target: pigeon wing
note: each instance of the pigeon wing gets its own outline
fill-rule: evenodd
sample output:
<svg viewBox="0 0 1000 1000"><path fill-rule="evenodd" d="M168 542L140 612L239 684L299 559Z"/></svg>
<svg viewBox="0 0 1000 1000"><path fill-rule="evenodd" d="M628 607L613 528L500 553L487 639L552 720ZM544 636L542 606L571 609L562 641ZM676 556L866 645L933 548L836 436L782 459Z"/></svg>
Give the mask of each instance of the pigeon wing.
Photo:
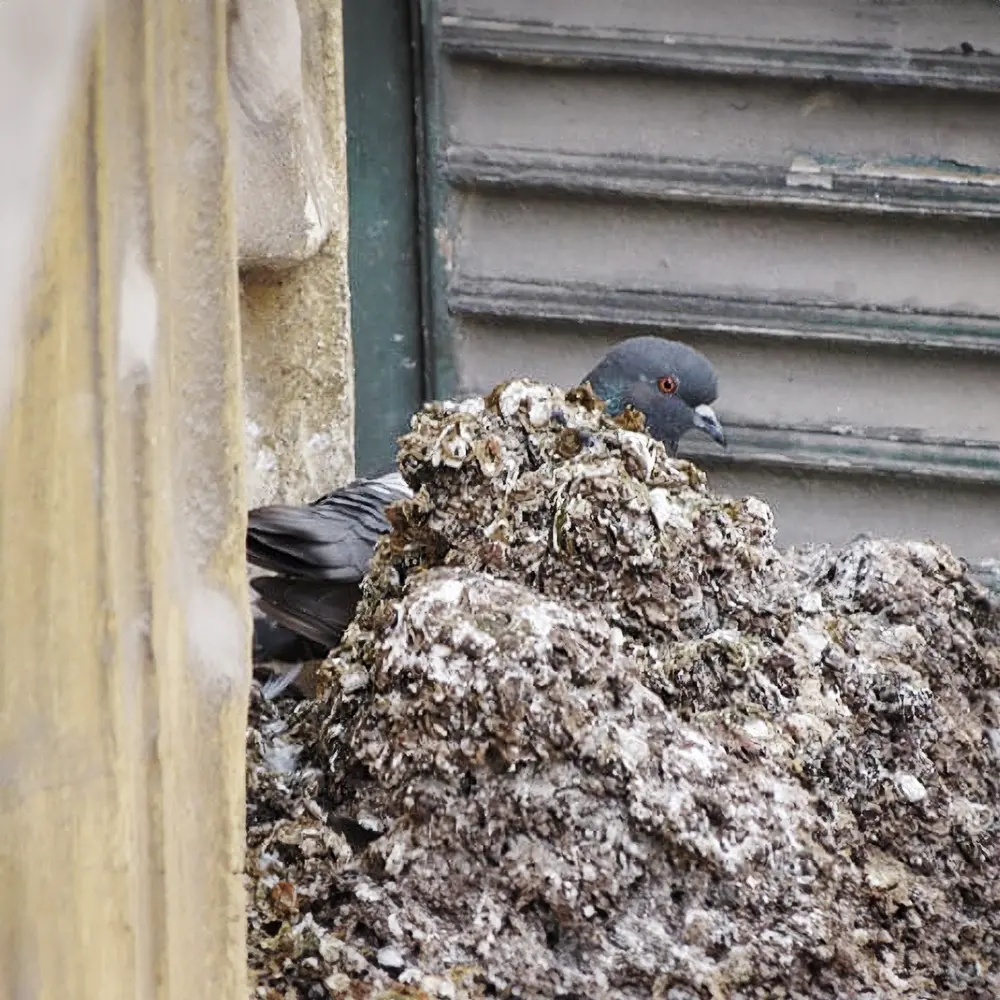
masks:
<svg viewBox="0 0 1000 1000"><path fill-rule="evenodd" d="M258 593L257 607L259 611L273 621L312 641L328 648L336 646L355 613L360 597L360 586L356 584L334 584L327 580L290 579L282 577L259 577L251 581L251 586Z"/></svg>
<svg viewBox="0 0 1000 1000"><path fill-rule="evenodd" d="M399 476L358 480L305 506L276 505L257 508L249 513L247 532L247 558L250 563L260 568L284 575L310 580L325 580L338 583L359 583L365 574L378 537L391 528L384 512L390 503L411 495Z"/></svg>
<svg viewBox="0 0 1000 1000"><path fill-rule="evenodd" d="M278 661L291 663L325 658L330 649L327 645L314 642L258 612L253 616L253 635L252 658L254 664Z"/></svg>

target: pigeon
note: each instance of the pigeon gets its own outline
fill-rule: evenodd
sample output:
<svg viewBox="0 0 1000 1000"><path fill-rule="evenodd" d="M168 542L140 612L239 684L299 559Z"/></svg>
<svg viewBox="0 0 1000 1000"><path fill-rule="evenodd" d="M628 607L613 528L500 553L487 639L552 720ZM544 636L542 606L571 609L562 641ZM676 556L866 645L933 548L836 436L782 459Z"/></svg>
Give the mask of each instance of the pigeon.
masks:
<svg viewBox="0 0 1000 1000"><path fill-rule="evenodd" d="M360 586L379 536L391 529L385 511L390 504L413 494L397 470L380 477L358 479L303 506L270 505L249 511L247 534L247 563L274 575L259 575L250 581L256 595L253 662L275 661L294 662L320 658L337 645L354 615L360 596ZM717 379L711 364L700 352L686 345L650 335L623 341L609 351L584 379L614 417L630 406L644 414L647 433L661 441L670 455L675 455L682 436L692 430L702 431L725 448L725 433L711 406L717 395ZM282 680L270 696L288 684Z"/></svg>
<svg viewBox="0 0 1000 1000"><path fill-rule="evenodd" d="M646 433L662 442L670 455L675 457L681 436L693 429L701 430L723 447L727 445L724 431L711 405L717 397L717 377L709 361L698 351L684 344L652 336L643 336L624 341L608 352L586 378L595 394L604 401L608 415L617 416L628 406L644 414Z"/></svg>
<svg viewBox="0 0 1000 1000"><path fill-rule="evenodd" d="M360 597L360 585L379 537L391 529L384 510L393 502L413 496L401 474L395 471L379 477L358 479L304 506L278 505L261 507L249 512L246 539L247 563L275 575L254 577L249 583L256 593L253 647L254 663L272 660L290 662L321 658L337 643L353 616Z"/></svg>

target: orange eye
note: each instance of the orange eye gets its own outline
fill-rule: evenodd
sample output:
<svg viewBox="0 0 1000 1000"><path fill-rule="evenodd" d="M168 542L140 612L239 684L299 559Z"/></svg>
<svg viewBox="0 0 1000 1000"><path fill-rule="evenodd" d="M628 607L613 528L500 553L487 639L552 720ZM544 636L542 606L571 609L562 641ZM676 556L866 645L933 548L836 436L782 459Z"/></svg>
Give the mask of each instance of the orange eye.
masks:
<svg viewBox="0 0 1000 1000"><path fill-rule="evenodd" d="M678 388L678 380L673 376L668 375L658 379L657 386L660 392L666 394L674 394Z"/></svg>

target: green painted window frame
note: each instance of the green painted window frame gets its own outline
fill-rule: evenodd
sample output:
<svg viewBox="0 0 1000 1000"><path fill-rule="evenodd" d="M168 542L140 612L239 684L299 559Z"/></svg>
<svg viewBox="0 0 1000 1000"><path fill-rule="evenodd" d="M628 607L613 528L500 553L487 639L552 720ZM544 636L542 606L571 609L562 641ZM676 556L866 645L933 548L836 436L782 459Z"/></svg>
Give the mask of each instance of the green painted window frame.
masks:
<svg viewBox="0 0 1000 1000"><path fill-rule="evenodd" d="M395 439L407 429L410 416L427 397L423 312L423 270L421 261L418 108L419 50L415 45L409 3L396 0L344 0L343 15L349 206L349 242L348 251L355 372L355 440L358 474L371 475L386 471L395 463Z"/></svg>
<svg viewBox="0 0 1000 1000"><path fill-rule="evenodd" d="M394 465L396 438L408 429L410 416L427 399L452 397L457 387L446 298L447 268L435 234L447 208L447 185L440 169L441 144L438 43L439 0L345 0L343 10L349 204L349 262L356 387L356 450L359 475L383 473Z"/></svg>

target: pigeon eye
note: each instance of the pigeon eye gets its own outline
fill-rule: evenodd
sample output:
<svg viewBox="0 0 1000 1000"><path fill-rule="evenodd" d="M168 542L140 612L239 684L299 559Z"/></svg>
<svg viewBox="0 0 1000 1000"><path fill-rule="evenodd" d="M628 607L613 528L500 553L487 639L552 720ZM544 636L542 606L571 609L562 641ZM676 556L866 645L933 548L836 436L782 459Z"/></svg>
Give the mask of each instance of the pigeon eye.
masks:
<svg viewBox="0 0 1000 1000"><path fill-rule="evenodd" d="M676 377L667 375L659 378L657 382L657 386L660 392L666 394L674 394L678 388L678 381Z"/></svg>

